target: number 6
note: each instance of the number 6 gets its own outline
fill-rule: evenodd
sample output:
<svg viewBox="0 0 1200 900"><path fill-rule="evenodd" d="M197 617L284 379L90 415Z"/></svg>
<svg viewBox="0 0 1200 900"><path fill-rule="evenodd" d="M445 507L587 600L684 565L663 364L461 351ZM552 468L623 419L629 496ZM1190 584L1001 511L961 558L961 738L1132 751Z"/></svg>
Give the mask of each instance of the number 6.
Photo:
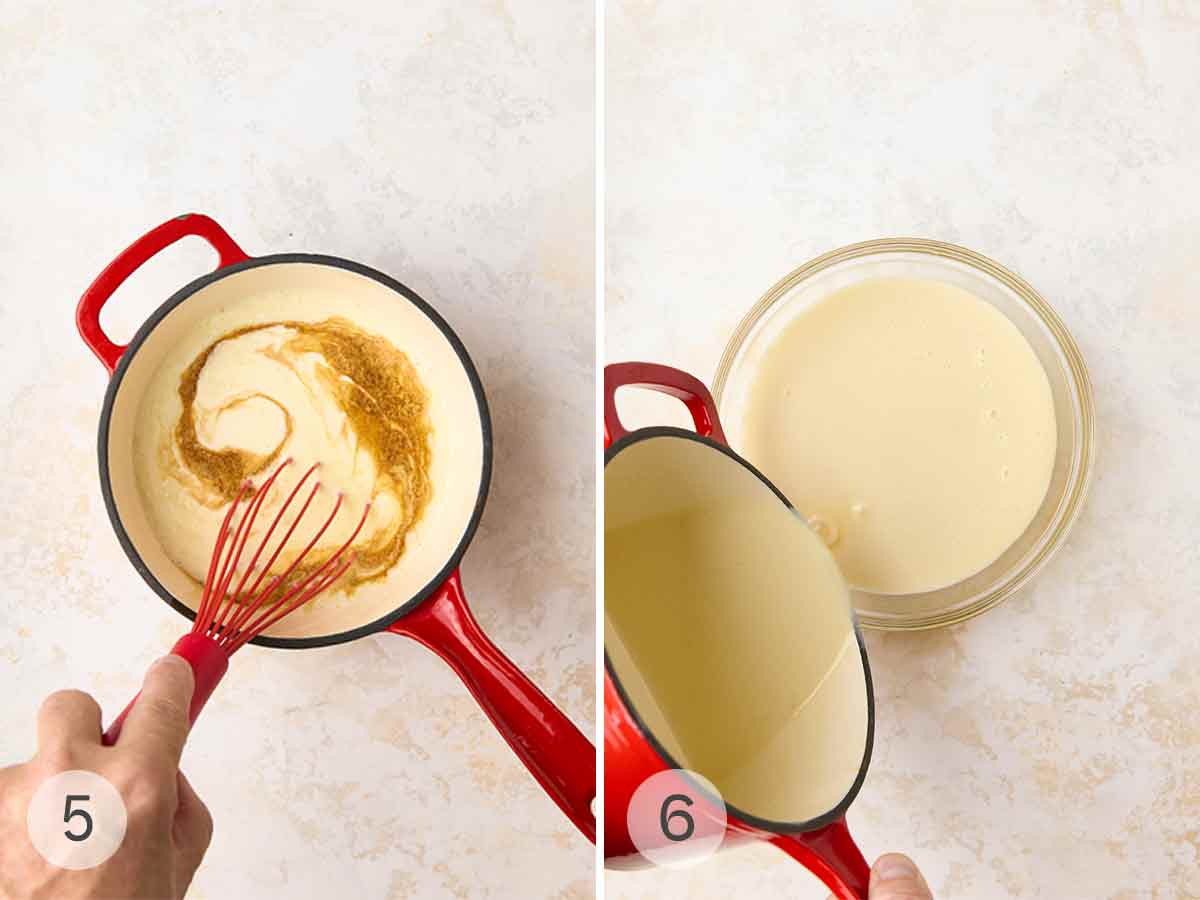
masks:
<svg viewBox="0 0 1200 900"><path fill-rule="evenodd" d="M660 827L665 837L674 842L682 842L691 837L695 830L695 823L692 817L684 810L680 809L668 813L669 806L676 801L681 801L690 807L694 804L694 800L683 794L672 794L667 797L660 808ZM670 820L680 816L685 822L683 833L678 834L670 831Z"/></svg>

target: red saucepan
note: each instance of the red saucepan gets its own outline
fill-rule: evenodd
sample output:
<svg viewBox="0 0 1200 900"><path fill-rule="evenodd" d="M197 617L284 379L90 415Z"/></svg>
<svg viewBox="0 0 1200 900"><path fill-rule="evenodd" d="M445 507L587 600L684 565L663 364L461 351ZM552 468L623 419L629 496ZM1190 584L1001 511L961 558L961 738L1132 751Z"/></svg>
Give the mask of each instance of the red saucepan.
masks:
<svg viewBox="0 0 1200 900"><path fill-rule="evenodd" d="M831 554L765 476L727 447L712 397L700 381L678 370L646 363L608 365L604 377L605 471L605 860L610 868L638 868L647 865L635 792L652 776L670 770L694 771L717 788L726 816L721 846L766 840L806 865L842 900L866 898L870 870L847 830L844 816L865 778L873 742L874 704L868 662L845 586ZM664 796L643 813L668 841L686 842L693 829L680 830L681 814L716 821L710 790L683 772L667 778ZM627 431L617 417L616 390L632 386L662 392L681 400L691 412L696 432L666 426ZM792 568L793 553L803 557L808 569Z"/></svg>
<svg viewBox="0 0 1200 900"><path fill-rule="evenodd" d="M305 309L327 309L335 297L335 314L352 322L399 319L411 360L434 399L430 406L438 470L429 503L404 555L388 574L382 589L356 593L351 602L323 605L284 620L253 643L276 648L323 647L383 631L412 637L439 655L459 676L523 763L568 817L590 839L594 841L595 749L576 727L481 631L467 605L459 578L459 562L478 525L489 486L492 448L489 414L479 376L461 341L437 312L403 284L364 265L336 257L295 253L249 257L214 220L202 215L187 214L156 227L119 255L83 294L76 313L80 335L111 374L100 418L98 448L100 482L108 514L122 548L150 587L180 613L193 618L201 587L167 555L155 534L137 484L133 450L140 401L166 356L201 323L263 296L277 297L282 318L301 318ZM205 239L218 254L218 268L179 289L142 325L127 346L115 344L100 327L100 311L111 295L139 266L176 241L192 235Z"/></svg>

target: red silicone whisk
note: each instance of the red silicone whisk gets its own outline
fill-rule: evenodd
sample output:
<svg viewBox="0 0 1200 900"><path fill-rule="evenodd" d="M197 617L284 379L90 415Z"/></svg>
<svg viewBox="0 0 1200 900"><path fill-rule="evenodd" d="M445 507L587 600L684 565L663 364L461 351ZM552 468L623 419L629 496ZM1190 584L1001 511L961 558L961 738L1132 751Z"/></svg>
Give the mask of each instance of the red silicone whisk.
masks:
<svg viewBox="0 0 1200 900"><path fill-rule="evenodd" d="M292 585L286 583L331 525L344 501L340 493L322 526L281 574L267 577L272 565L277 561L300 524L322 485L314 483L294 519L263 566L258 565L285 513L319 465L311 466L292 489L245 567L235 587L230 590L256 518L274 482L291 461L286 459L256 491L250 481L245 482L228 510L217 535L199 607L191 630L177 641L170 652L187 660L195 673L195 686L188 717L193 723L228 668L229 658L242 646L333 584L354 562L349 548L363 527L371 507L368 503L353 533L328 560ZM107 746L116 743L127 714L137 701L137 696L104 732L103 741ZM234 528L234 517L246 494L255 491ZM246 585L256 571L253 583Z"/></svg>

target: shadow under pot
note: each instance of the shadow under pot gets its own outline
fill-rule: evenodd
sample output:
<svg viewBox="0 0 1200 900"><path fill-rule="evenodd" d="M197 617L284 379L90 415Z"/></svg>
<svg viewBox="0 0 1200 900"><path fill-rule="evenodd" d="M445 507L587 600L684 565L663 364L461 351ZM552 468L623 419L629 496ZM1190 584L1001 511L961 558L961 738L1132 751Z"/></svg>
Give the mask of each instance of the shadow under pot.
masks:
<svg viewBox="0 0 1200 900"><path fill-rule="evenodd" d="M670 847L673 859L712 851L713 842L690 841L689 836L719 832L719 847L766 840L804 864L841 900L866 900L870 868L849 834L844 816L864 781L874 740L874 703L868 661L843 577L829 551L773 484L727 446L712 398L702 382L679 370L646 362L606 366L604 377L605 469L605 680L604 689L605 811L604 856L611 869L643 868L661 848ZM667 427L625 430L616 412L616 391L633 386L669 394L687 405L696 431ZM634 794L655 775L662 786L649 803Z"/></svg>
<svg viewBox="0 0 1200 900"><path fill-rule="evenodd" d="M151 523L151 513L138 486L134 451L141 402L167 356L215 316L243 310L252 318L250 307L266 298L283 298L280 318L300 318L297 310L317 308L356 323L369 321L395 327L423 382L439 400L429 413L438 441L433 454L449 461L437 479L421 520L421 531L373 590L356 592L352 602L317 604L302 615L287 616L251 642L261 646L295 649L323 647L386 632L408 636L432 650L452 668L538 783L584 835L594 841L595 750L585 736L481 630L466 603L458 568L481 518L490 479L492 456L491 424L481 381L465 347L445 320L404 284L362 264L332 256L294 253L249 257L211 217L187 213L152 229L119 254L83 294L76 313L81 337L111 375L100 418L98 448L101 489L112 526L128 558L147 584L179 613L194 619L202 585L168 554ZM147 319L127 345L117 345L99 324L102 307L129 276L157 253L187 236L200 236L218 253L218 268L180 288Z"/></svg>

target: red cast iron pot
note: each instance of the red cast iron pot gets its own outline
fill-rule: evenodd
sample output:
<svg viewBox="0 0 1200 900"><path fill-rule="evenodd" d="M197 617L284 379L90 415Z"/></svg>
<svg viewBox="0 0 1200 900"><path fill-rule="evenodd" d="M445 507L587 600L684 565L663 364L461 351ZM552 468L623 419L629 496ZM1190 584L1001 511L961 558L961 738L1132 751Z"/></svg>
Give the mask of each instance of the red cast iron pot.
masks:
<svg viewBox="0 0 1200 900"><path fill-rule="evenodd" d="M595 821L589 805L595 796L595 749L582 733L482 632L467 606L459 575L459 563L477 527L490 481L492 445L490 419L479 376L460 339L433 308L400 282L359 263L331 256L292 253L249 257L212 218L189 213L166 222L135 241L106 268L82 296L76 315L80 335L111 375L100 419L98 446L100 482L109 518L125 553L152 589L180 613L194 619L197 587L176 569L151 534L133 482L130 438L141 386L175 339L212 310L228 308L253 290L329 288L329 295L345 299L341 315L353 321L362 304L398 304L414 331L420 331L438 359L440 373L453 372L453 384L435 386L464 398L452 424L477 467L457 472L443 494L466 490L446 517L445 540L436 542L412 583L421 587L406 594L345 607L351 611L285 619L286 629L273 629L253 642L263 646L294 649L332 645L380 632L407 635L434 651L456 672L516 754L558 806L589 840L595 840ZM205 240L218 254L218 269L179 289L143 324L126 347L106 337L99 320L102 307L116 289L147 260L176 241L193 234ZM408 552L395 568L406 566Z"/></svg>
<svg viewBox="0 0 1200 900"><path fill-rule="evenodd" d="M679 370L657 364L630 362L605 367L603 406L606 466L621 450L643 439L663 435L683 437L700 442L744 465L790 507L788 500L762 474L728 447L713 400L707 388L696 378ZM771 822L729 805L726 810L727 822L721 848L759 840L773 844L808 868L841 900L867 900L870 868L848 831L844 815L861 788L869 765L874 732L874 704L869 665L860 633L855 625L866 682L868 715L865 752L854 783L837 806L815 819L798 823ZM650 865L633 844L627 825L627 813L632 795L642 783L657 773L684 768L665 750L633 708L606 653L604 688L604 785L605 827L603 848L606 866L615 869L640 869ZM621 387L638 387L665 393L685 403L693 418L695 432L669 427L650 427L630 432L620 424L614 395ZM703 796L692 814L703 814Z"/></svg>

